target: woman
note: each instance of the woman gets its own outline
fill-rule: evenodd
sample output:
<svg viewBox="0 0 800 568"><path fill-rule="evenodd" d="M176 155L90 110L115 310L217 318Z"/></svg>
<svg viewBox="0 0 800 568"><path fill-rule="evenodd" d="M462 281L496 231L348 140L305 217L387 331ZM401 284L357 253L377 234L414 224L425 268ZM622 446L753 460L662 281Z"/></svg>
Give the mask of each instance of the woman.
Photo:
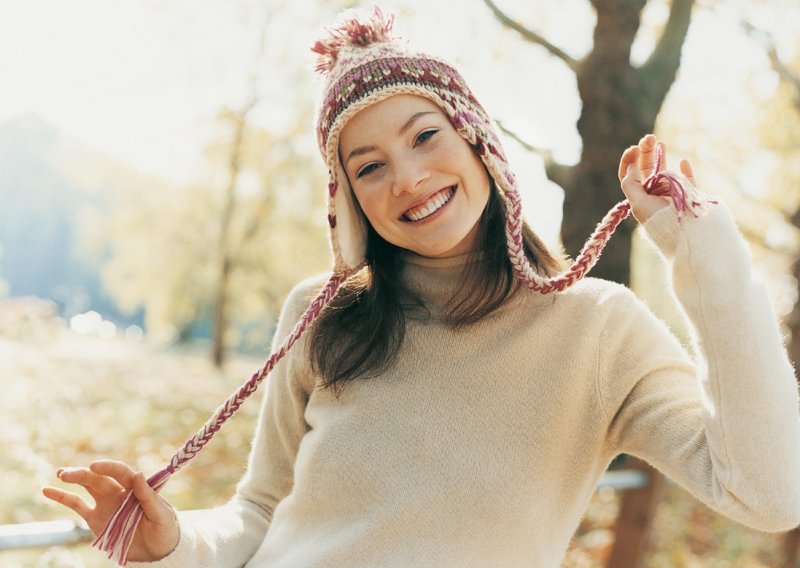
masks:
<svg viewBox="0 0 800 568"><path fill-rule="evenodd" d="M85 486L96 501L94 508L71 493L48 487L44 494L78 512L97 534L128 492L133 492L145 511L127 558L154 566L352 567L361 566L558 566L601 474L621 451L644 458L720 513L762 531L784 531L800 523L800 432L797 387L763 285L752 278L748 253L725 206L706 203L694 192L691 165L681 161L682 182L691 197L673 202L645 191L642 181L664 150L650 134L623 154L618 168L622 189L649 239L671 264L675 293L690 320L699 357L695 364L666 328L626 287L601 280L552 277L565 267L521 220L516 184L488 116L452 67L429 56L407 52L388 37L390 25L377 11L371 21L351 20L315 46L328 79L318 121L319 144L330 170L329 219L335 264L333 282L344 281L331 303L270 376L246 473L228 505L194 514L178 513L127 465L109 460L59 471L60 480ZM284 305L275 338L300 336L291 329L324 283L317 279L298 284ZM679 216L684 206L696 215Z"/></svg>

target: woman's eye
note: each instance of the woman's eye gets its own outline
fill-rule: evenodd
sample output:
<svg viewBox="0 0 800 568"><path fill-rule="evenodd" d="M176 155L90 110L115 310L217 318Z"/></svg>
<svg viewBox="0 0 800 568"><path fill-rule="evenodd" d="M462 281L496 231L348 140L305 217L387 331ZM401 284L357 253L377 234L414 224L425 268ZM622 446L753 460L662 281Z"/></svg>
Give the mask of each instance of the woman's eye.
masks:
<svg viewBox="0 0 800 568"><path fill-rule="evenodd" d="M378 168L380 164L376 163L370 163L365 166L358 171L356 177L359 178L363 176L371 173Z"/></svg>
<svg viewBox="0 0 800 568"><path fill-rule="evenodd" d="M422 132L417 136L416 140L416 144L421 144L432 138L434 134L438 133L438 129L429 129Z"/></svg>

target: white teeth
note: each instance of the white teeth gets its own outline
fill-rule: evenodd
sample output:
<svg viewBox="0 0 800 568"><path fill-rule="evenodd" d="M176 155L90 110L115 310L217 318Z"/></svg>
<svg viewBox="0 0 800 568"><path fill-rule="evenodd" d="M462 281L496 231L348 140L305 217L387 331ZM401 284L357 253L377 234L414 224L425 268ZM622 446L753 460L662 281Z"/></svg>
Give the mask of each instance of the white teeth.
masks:
<svg viewBox="0 0 800 568"><path fill-rule="evenodd" d="M451 187L445 192L439 192L422 205L411 209L405 213L405 217L413 221L419 221L434 213L450 200L455 190Z"/></svg>

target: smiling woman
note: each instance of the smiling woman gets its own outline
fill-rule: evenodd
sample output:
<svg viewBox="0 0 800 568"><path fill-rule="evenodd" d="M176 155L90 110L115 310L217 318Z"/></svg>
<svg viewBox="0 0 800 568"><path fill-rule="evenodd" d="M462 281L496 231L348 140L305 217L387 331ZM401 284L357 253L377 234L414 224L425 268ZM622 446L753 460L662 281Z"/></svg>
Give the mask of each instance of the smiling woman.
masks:
<svg viewBox="0 0 800 568"><path fill-rule="evenodd" d="M348 181L362 210L370 224L382 238L394 245L427 257L441 258L468 253L474 250L478 223L488 200L490 185L489 175L480 159L467 142L456 131L440 108L427 98L411 95L396 95L366 108L353 117L342 130L340 141L340 153L347 157L344 163Z"/></svg>
<svg viewBox="0 0 800 568"><path fill-rule="evenodd" d="M727 208L697 191L691 166L683 160L680 173L664 172L664 146L650 134L623 152L617 169L625 200L606 216L577 261L562 274L563 261L545 248L522 218L518 189L493 124L456 69L435 57L411 52L390 37L391 23L377 9L371 19L350 18L315 45L326 81L317 121L318 144L329 170L328 217L334 265L332 276L300 282L283 305L272 356L149 481L124 463L108 461L58 471L61 480L86 486L96 503L92 506L75 494L48 487L45 495L77 511L99 536L97 544L120 560L148 561L147 568L181 566L322 567L558 567L603 470L621 452L644 458L718 512L763 531L783 531L800 524L800 427L797 388L763 284L753 277L748 253ZM194 457L271 371L247 470L229 504L190 514L175 511L157 492L176 471ZM625 286L593 278L582 279L615 227L630 211L643 225L643 231L671 266L675 293L695 330L698 365L667 329Z"/></svg>

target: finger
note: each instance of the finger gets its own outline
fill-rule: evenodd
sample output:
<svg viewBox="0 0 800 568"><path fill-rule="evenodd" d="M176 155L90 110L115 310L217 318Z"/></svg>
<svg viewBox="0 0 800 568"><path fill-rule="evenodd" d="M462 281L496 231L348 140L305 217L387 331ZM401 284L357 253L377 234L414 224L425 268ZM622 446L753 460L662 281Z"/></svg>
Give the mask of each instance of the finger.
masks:
<svg viewBox="0 0 800 568"><path fill-rule="evenodd" d="M137 472L132 479L132 487L136 498L141 505L144 515L153 522L158 523L165 523L173 520L174 516L171 508L158 495L147 482L146 478L142 472Z"/></svg>
<svg viewBox="0 0 800 568"><path fill-rule="evenodd" d="M112 477L123 489L130 489L132 485L132 481L136 471L128 465L123 462L115 460L98 460L91 463L89 467L91 471L97 474Z"/></svg>
<svg viewBox="0 0 800 568"><path fill-rule="evenodd" d="M696 180L695 182L694 172L692 167L688 160L682 159L680 162L680 169L683 174L689 181L692 185L696 187L697 185Z"/></svg>
<svg viewBox="0 0 800 568"><path fill-rule="evenodd" d="M115 480L107 476L96 473L87 468L58 468L57 475L61 481L78 484L84 487L93 497L110 495L123 491L123 487Z"/></svg>
<svg viewBox="0 0 800 568"><path fill-rule="evenodd" d="M620 161L618 172L618 177L621 181L627 174L629 165L636 163L638 159L640 150L637 146L631 146L623 152Z"/></svg>
<svg viewBox="0 0 800 568"><path fill-rule="evenodd" d="M656 137L652 134L648 134L639 141L638 146L640 150L639 162L639 168L643 175L649 175L654 167L656 162Z"/></svg>
<svg viewBox="0 0 800 568"><path fill-rule="evenodd" d="M628 167L625 175L621 181L622 187L628 186L631 184L635 184L641 187L641 174L638 168L635 163L629 163Z"/></svg>
<svg viewBox="0 0 800 568"><path fill-rule="evenodd" d="M74 493L68 492L58 488L48 486L41 489L42 493L45 497L63 505L71 509L86 520L87 516L91 514L92 509L84 499Z"/></svg>

